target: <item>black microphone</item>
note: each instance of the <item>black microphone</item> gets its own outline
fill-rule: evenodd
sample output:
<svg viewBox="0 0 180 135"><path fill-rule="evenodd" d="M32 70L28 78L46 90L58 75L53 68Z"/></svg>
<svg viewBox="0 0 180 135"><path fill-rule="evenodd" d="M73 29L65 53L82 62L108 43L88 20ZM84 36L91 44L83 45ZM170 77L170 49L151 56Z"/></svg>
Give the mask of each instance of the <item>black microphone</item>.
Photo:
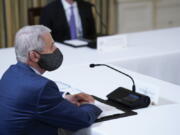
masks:
<svg viewBox="0 0 180 135"><path fill-rule="evenodd" d="M104 64L92 64L88 65L92 68L94 68L96 66L105 66L118 72L130 78L132 81L133 82L132 89L133 92L136 92L136 88L134 79L129 75L112 67L108 65Z"/></svg>
<svg viewBox="0 0 180 135"><path fill-rule="evenodd" d="M136 92L135 82L133 78L129 75L110 66L105 64L90 64L89 67L93 68L97 66L104 66L114 70L130 78L132 81L133 82L132 91L129 90L125 88L120 87L115 90L107 95L109 101L111 101L122 104L123 105L128 108L132 109L136 109L146 107L150 104L150 98L147 96Z"/></svg>

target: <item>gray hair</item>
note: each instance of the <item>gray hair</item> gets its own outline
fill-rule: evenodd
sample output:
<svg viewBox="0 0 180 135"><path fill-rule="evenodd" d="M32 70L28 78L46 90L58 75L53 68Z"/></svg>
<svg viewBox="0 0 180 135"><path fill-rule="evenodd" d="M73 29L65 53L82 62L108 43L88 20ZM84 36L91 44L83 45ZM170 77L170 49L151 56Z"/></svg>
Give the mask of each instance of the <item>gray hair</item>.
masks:
<svg viewBox="0 0 180 135"><path fill-rule="evenodd" d="M16 33L15 40L15 47L16 59L21 62L26 63L28 58L28 53L33 50L40 51L44 48L45 44L45 41L44 41L41 36L45 33L50 32L52 31L48 28L42 25L35 25L31 26L26 26L22 28Z"/></svg>

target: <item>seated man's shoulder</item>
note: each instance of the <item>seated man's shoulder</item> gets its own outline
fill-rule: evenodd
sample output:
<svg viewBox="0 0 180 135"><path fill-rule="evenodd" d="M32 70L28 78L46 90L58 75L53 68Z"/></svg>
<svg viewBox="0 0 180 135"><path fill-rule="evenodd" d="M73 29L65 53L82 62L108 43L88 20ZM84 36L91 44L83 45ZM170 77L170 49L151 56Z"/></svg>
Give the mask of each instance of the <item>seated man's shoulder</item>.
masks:
<svg viewBox="0 0 180 135"><path fill-rule="evenodd" d="M31 68L25 64L21 63L17 63L16 65L12 65L7 71L4 75L4 80L10 80L7 78L11 78L11 80L15 80L12 82L25 82L20 84L22 85L33 86L38 87L42 87L50 82L52 82L51 80L43 76L38 73L37 73Z"/></svg>

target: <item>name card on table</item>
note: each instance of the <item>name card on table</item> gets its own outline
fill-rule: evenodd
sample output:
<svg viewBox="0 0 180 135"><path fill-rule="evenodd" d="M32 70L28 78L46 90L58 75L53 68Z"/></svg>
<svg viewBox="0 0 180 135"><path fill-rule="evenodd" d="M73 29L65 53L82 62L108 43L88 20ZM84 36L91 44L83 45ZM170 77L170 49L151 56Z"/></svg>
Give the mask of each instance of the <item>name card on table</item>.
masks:
<svg viewBox="0 0 180 135"><path fill-rule="evenodd" d="M121 49L127 47L127 35L114 35L112 36L108 36L98 37L97 40L97 49L101 51L113 51L119 49Z"/></svg>
<svg viewBox="0 0 180 135"><path fill-rule="evenodd" d="M138 84L136 90L136 91L145 95L149 96L151 100L151 104L154 105L158 105L159 99L159 90L160 88L159 87L155 85L150 83L146 83L142 81L140 82L136 84Z"/></svg>

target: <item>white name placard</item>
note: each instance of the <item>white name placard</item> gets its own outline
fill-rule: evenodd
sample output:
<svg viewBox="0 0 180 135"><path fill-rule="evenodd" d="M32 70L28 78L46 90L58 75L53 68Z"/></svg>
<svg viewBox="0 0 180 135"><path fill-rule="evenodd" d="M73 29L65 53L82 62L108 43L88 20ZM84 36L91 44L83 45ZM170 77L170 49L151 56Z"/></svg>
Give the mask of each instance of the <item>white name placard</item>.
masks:
<svg viewBox="0 0 180 135"><path fill-rule="evenodd" d="M124 48L127 47L127 35L111 35L113 36L108 36L98 37L97 40L97 49L103 51L111 51Z"/></svg>

